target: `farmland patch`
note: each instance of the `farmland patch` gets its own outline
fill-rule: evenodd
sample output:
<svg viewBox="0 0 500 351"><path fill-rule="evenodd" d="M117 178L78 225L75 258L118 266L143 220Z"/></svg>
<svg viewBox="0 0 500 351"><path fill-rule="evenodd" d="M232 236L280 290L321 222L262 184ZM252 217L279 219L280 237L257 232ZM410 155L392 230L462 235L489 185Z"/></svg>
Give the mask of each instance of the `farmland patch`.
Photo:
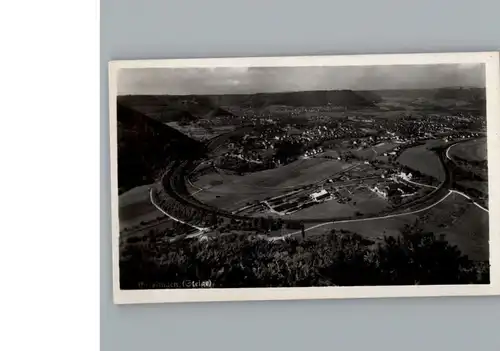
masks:
<svg viewBox="0 0 500 351"><path fill-rule="evenodd" d="M433 177L441 181L445 179L445 171L437 154L432 151L428 149L426 145L420 145L403 151L399 158L397 160L399 163L412 169Z"/></svg>

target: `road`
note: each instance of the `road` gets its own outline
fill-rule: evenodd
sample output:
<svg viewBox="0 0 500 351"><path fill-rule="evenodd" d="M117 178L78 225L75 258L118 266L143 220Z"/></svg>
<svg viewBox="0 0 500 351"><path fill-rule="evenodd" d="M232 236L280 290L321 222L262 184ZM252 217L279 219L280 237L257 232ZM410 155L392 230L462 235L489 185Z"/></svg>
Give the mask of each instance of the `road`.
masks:
<svg viewBox="0 0 500 351"><path fill-rule="evenodd" d="M411 184L413 184L419 186L430 188L437 189L438 187L430 185L425 184L412 181L407 179L401 178L403 180Z"/></svg>
<svg viewBox="0 0 500 351"><path fill-rule="evenodd" d="M417 210L406 213L393 214L391 215L376 217L359 219L345 220L333 221L319 224L308 228L303 231L306 232L316 228L331 224L348 223L368 221L392 218L415 214L428 210L439 204L452 194L457 194L462 196L472 201L473 204L479 208L489 213L489 210L483 207L477 203L473 201L470 197L463 193L455 190L450 190L445 196L435 203L422 209ZM283 236L277 237L273 237L276 238L283 239L290 236L302 234L301 230Z"/></svg>
<svg viewBox="0 0 500 351"><path fill-rule="evenodd" d="M459 144L460 143L456 143L447 148L446 152L446 156L449 160L453 161L454 160L450 157L449 152L451 149L453 147Z"/></svg>
<svg viewBox="0 0 500 351"><path fill-rule="evenodd" d="M450 152L451 148L459 144L459 143L472 141L477 142L484 138L485 137L478 137L480 138L469 139L461 140L455 143L448 148L446 152L446 157L450 160L454 162L454 161L450 155L449 154L449 150Z"/></svg>
<svg viewBox="0 0 500 351"><path fill-rule="evenodd" d="M447 159L452 162L454 166L458 167L458 166L449 153L452 148L457 145L461 143L466 142L473 140L478 140L476 139L465 139L467 140L462 140L455 143L447 148L445 154ZM452 190L453 192L462 196L466 198L471 201L474 205L483 210L489 213L489 210L476 202L471 197L464 193L456 190Z"/></svg>
<svg viewBox="0 0 500 351"><path fill-rule="evenodd" d="M162 182L164 190L173 198L187 206L194 207L204 211L215 212L217 215L231 219L240 220L253 220L255 217L241 215L207 205L198 201L197 199L193 198L186 188L184 181L184 172L189 165L189 161L185 161L164 174ZM340 220L347 220L352 218L326 218L315 218L298 219L282 218L284 224L292 223L294 224L301 223L322 223ZM442 188L436 188L432 193L427 195L422 198L407 204L398 207L398 211L404 211L420 203L426 202L436 193ZM367 216L356 219L369 219L375 216Z"/></svg>
<svg viewBox="0 0 500 351"><path fill-rule="evenodd" d="M460 195L466 198L471 201L474 205L484 211L489 213L488 209L482 206L473 200L471 197L464 193L456 190L451 189L450 191L453 193ZM446 158L455 164L455 162L452 158L449 153L452 148L457 145L463 142L466 142L472 140L476 140L474 139L466 139L468 140L459 141L449 146L446 150L445 154ZM429 187L433 188L437 188L436 187L419 183L413 182L409 180L406 180L406 181L417 185Z"/></svg>
<svg viewBox="0 0 500 351"><path fill-rule="evenodd" d="M335 224L348 223L369 221L399 217L409 215L416 214L430 209L437 205L443 201L454 192L450 190L447 194L438 201L429 206L425 207L425 208L409 212L404 213L400 213L383 216L366 218L357 219L353 219L333 221L322 223L308 228L303 231L305 232L310 231L310 230L327 225ZM277 238L284 238L303 233L301 230L294 232Z"/></svg>
<svg viewBox="0 0 500 351"><path fill-rule="evenodd" d="M409 215L419 213L427 210L437 205L453 193L457 193L470 199L467 195L451 189L452 181L452 171L445 160L449 158L449 149L458 143L469 140L459 141L449 146L445 153L440 152L440 159L446 171L446 179L438 187L416 183L418 185L430 187L435 190L423 197L409 203L400 206L397 210L385 215L372 216L366 216L355 218L348 217L344 218L318 218L296 219L282 219L284 224L293 223L320 223L307 229L310 230L324 225L336 223L346 223L377 220ZM226 218L240 220L254 220L256 217L244 216L205 204L194 198L189 192L186 187L185 178L184 173L192 167L192 161L187 160L174 164L172 168L163 175L162 180L163 189L171 197L187 206L197 208L204 211L209 211ZM234 131L212 139L209 143L209 149L218 148L229 136L240 133L243 130L252 127L243 127ZM412 207L428 204L430 199L444 189L448 190L447 194L437 201L430 205L420 209L413 210ZM161 210L165 214L174 220L188 225L200 231L208 229L195 226L178 219ZM472 202L477 206L486 211L488 210L476 203ZM153 204L158 208L158 204ZM410 209L412 211L404 212ZM297 188L301 189L303 186Z"/></svg>
<svg viewBox="0 0 500 351"><path fill-rule="evenodd" d="M151 203L162 213L171 219L177 222L184 224L193 228L197 230L201 233L203 233L209 230L209 228L205 228L196 226L181 220L171 215L164 210L158 205L154 199L153 194L153 189L152 187L149 191L150 199Z"/></svg>
<svg viewBox="0 0 500 351"><path fill-rule="evenodd" d="M449 190L452 192L460 195L466 198L472 202L472 204L473 204L484 211L489 213L489 210L486 208L485 208L473 200L472 198L465 194L456 190Z"/></svg>

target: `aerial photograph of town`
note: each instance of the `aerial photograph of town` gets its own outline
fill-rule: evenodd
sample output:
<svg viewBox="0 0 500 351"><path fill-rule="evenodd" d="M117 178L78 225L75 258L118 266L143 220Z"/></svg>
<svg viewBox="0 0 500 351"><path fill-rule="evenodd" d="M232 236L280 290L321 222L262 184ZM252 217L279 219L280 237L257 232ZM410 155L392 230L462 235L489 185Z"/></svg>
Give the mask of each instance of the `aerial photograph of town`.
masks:
<svg viewBox="0 0 500 351"><path fill-rule="evenodd" d="M301 67L189 68L151 68L122 70L118 81L117 124L119 219L119 277L121 289L257 288L278 287L363 286L489 284L489 226L486 104L484 68L483 64L443 64L435 65Z"/></svg>

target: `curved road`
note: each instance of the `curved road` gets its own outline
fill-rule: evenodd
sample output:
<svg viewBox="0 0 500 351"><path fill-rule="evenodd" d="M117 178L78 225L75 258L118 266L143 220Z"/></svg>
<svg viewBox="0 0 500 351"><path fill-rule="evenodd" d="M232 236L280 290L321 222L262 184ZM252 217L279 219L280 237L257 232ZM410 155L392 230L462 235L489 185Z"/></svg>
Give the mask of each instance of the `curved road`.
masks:
<svg viewBox="0 0 500 351"><path fill-rule="evenodd" d="M205 228L196 226L181 220L171 215L167 212L162 209L161 206L158 205L154 199L153 194L153 189L152 187L149 191L150 199L151 202L158 210L171 219L177 222L182 224L187 225L199 231L200 232L205 232L209 230L209 228Z"/></svg>
<svg viewBox="0 0 500 351"><path fill-rule="evenodd" d="M447 159L451 162L452 162L455 167L459 167L455 160L450 156L450 150L455 146L461 143L472 141L478 141L479 139L475 138L477 139L468 139L456 142L454 144L447 148L445 155ZM461 195L471 201L474 205L483 210L489 213L489 209L486 208L475 202L473 198L462 192L455 190L451 190L454 192L460 195Z"/></svg>
<svg viewBox="0 0 500 351"><path fill-rule="evenodd" d="M332 224L347 223L369 221L392 218L409 215L419 213L430 209L437 205L443 201L453 193L451 189L447 194L438 201L429 206L425 207L425 208L409 212L392 214L384 216L364 218L358 219L340 220L327 222L323 223L304 229L304 232L326 225ZM284 238L303 233L301 231L297 231L277 238Z"/></svg>
<svg viewBox="0 0 500 351"><path fill-rule="evenodd" d="M476 203L466 195L460 192L451 189L452 181L452 172L446 159L449 159L449 149L460 142L470 141L471 139L456 142L449 146L444 153L442 149L439 153L440 158L446 173L446 179L437 187L426 185L425 186L435 188L432 192L423 197L409 203L401 206L395 211L382 215L374 215L355 218L350 217L338 218L281 219L284 224L292 223L296 224L313 223L321 223L305 230L307 231L328 224L368 221L409 215L425 211L444 201L447 197L453 193L459 194L469 199L477 206L486 211L488 210ZM193 161L175 162L171 168L164 173L161 181L164 191L171 197L185 205L216 214L223 217L238 220L253 220L257 217L244 216L214 207L201 202L193 197L186 188L185 177L185 172L189 170L193 165ZM209 149L213 150L218 148L226 140L231 136L237 134L250 127L246 126L236 130L211 139L208 143ZM161 210L165 214L173 219L193 227L200 231L206 231L207 229L191 225L176 218ZM430 200L445 189L449 191L438 200L429 205ZM416 209L413 207L425 205L424 208ZM302 231L299 231L288 235L293 235ZM413 183L424 186L423 184Z"/></svg>

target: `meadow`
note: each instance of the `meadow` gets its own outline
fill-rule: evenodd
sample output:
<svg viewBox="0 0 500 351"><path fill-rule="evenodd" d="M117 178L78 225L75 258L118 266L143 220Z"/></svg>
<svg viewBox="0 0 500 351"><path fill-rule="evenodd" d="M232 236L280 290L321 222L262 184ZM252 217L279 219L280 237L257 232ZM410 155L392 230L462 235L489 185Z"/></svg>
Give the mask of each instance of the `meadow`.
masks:
<svg viewBox="0 0 500 351"><path fill-rule="evenodd" d="M397 162L403 165L439 180L442 181L445 179L445 171L437 154L430 150L428 145L421 145L408 149L402 152L400 156L398 157Z"/></svg>
<svg viewBox="0 0 500 351"><path fill-rule="evenodd" d="M267 198L280 195L285 193L296 187L305 186L323 180L332 175L348 168L349 164L343 163L338 161L321 159L300 159L289 164L278 168L247 174L243 176L229 174L224 171L219 169L217 173L212 173L201 176L192 184L203 191L195 192L194 196L201 201L226 209L234 210L254 201L262 201Z"/></svg>
<svg viewBox="0 0 500 351"><path fill-rule="evenodd" d="M465 160L470 161L475 161L479 162L487 160L487 150L486 139L479 139L477 140L473 140L455 145L450 149L449 153L451 157L458 157Z"/></svg>

